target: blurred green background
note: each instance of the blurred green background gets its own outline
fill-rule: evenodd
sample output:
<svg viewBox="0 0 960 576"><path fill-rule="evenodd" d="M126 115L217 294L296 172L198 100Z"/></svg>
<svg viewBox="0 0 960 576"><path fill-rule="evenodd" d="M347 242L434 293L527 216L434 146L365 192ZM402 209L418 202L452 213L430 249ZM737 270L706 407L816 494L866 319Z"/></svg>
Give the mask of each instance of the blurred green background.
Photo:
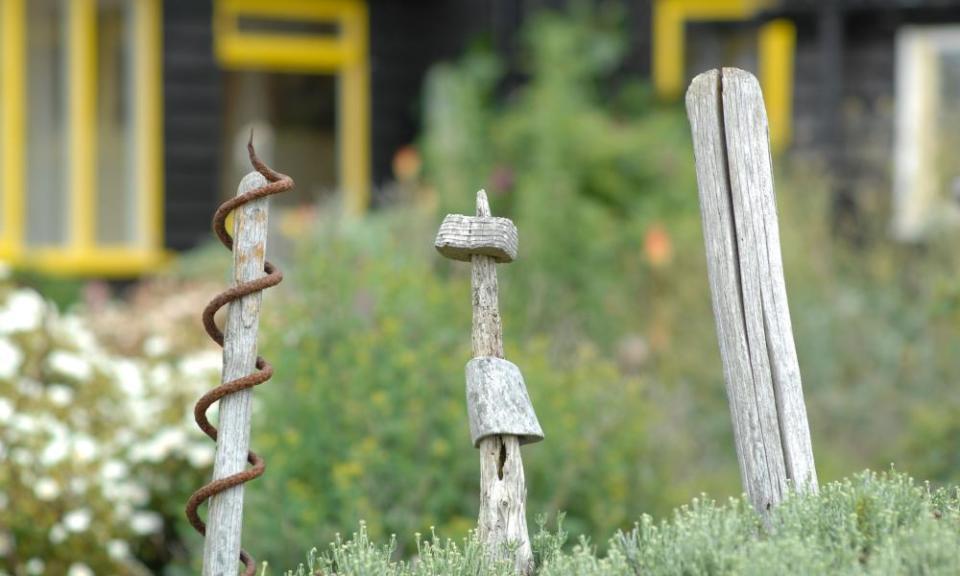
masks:
<svg viewBox="0 0 960 576"><path fill-rule="evenodd" d="M482 46L431 70L423 88L423 133L394 157L395 186L381 208L360 219L344 218L335 202L281 213L272 246L285 273L285 282L265 295L260 350L276 367L275 379L256 391L253 447L268 460L267 474L247 487L244 543L275 568L293 567L311 549L364 522L375 539L399 534L399 554L410 555L416 531L460 538L475 525L479 480L477 451L470 446L464 402L463 366L470 356L470 268L438 257L431 242L444 213L471 213L476 189L486 188L495 214L513 218L520 231L520 259L498 269L506 356L521 368L547 439L524 449L530 515L566 513L566 530L601 541L646 513L660 516L704 491L717 498L741 493L709 296L689 129L681 106L658 102L647 83L615 75L625 54L622 21L615 12L584 11L572 16L547 12L531 20L521 43L527 78L505 98L500 94L507 74L502 62ZM0 394L0 570L25 575L33 558L49 573L106 573L195 574L201 545L180 511L189 493L209 477L210 447L190 423L191 401L217 380L217 354L202 335L198 315L205 301L226 282L229 256L213 245L184 254L169 271L133 285L82 283L12 270L3 279ZM881 203L862 214L856 239L837 232L829 180L820 164L778 156L777 193L787 284L819 475L826 482L866 468L896 468L939 484L960 481L956 383L960 377L960 285L956 230L941 231L920 244L895 242L884 231L890 208Z"/></svg>

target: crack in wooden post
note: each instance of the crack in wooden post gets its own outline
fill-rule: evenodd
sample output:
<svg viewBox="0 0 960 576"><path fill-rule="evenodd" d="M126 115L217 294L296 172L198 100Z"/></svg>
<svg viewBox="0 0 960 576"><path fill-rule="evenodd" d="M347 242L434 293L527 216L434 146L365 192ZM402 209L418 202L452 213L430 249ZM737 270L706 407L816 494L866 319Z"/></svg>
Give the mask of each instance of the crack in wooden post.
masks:
<svg viewBox="0 0 960 576"><path fill-rule="evenodd" d="M692 131L710 288L743 486L755 508L765 517L770 508L782 501L789 488L816 491L818 485L783 273L766 113L759 84L752 75L736 68L708 71L693 79L685 101Z"/></svg>
<svg viewBox="0 0 960 576"><path fill-rule="evenodd" d="M526 520L526 485L518 436L496 435L480 439L481 489L478 535L491 551L498 554L508 545L517 545L515 563L519 572L526 574L533 570L533 558ZM473 305L473 319L472 342L474 357L489 357L504 358L501 321L498 302L498 281L493 257L475 253L471 257ZM476 212L477 217L490 217L491 213L485 191L477 193Z"/></svg>

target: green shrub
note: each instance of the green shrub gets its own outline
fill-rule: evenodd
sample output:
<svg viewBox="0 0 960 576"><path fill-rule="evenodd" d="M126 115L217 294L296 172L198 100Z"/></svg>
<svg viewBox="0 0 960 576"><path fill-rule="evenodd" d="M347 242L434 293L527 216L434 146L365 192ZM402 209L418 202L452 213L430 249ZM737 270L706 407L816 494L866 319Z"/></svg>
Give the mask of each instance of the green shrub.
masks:
<svg viewBox="0 0 960 576"><path fill-rule="evenodd" d="M463 535L475 525L479 454L470 444L465 410L463 371L470 354L470 285L467 265L438 276L439 258L431 247L435 216L407 210L370 216L362 225L339 225L332 219L319 222L319 232L303 244L295 268L288 268L281 306L268 303L263 352L276 366L275 380L257 391L263 409L255 419L254 447L268 458L268 473L249 486L250 509L270 512L249 514L245 531L259 556L278 564L296 557L320 534L329 537L363 517L376 538L390 533L411 534L433 525L445 533ZM512 319L506 316L506 356L521 367L549 441L529 447L524 454L532 510L545 513L567 508L571 526L581 530L614 530L641 512L643 503L657 499L659 480L646 464L651 450L645 430L653 416L644 405L645 385L640 378L624 377L616 365L586 342L562 361L555 361L547 338L519 339ZM401 539L397 546L406 551L414 542ZM586 412L603 414L603 418L583 418Z"/></svg>
<svg viewBox="0 0 960 576"><path fill-rule="evenodd" d="M685 118L677 106L657 106L639 85L628 82L621 90L613 87L612 74L622 60L623 44L619 19L608 13L581 10L572 15L545 12L534 18L524 37L529 80L506 97L494 99L495 86L503 80L498 63L484 52L469 54L458 66L440 65L430 73L426 86L424 149L427 182L438 195L441 212L471 212L473 193L477 188L487 188L494 213L512 217L521 231L523 264L515 275L516 311L524 315L528 326L545 331L583 331L598 343L611 344L609 324L636 315L636 299L642 296L651 271L636 256L650 225L670 217L671 235L695 236L697 209L692 155Z"/></svg>
<svg viewBox="0 0 960 576"><path fill-rule="evenodd" d="M960 492L928 489L899 473L879 474L863 472L850 479L824 485L818 495L793 495L774 511L766 527L745 499L732 499L723 505L703 496L675 511L670 518L658 522L646 515L630 530L618 532L609 542L606 554L600 555L584 537L569 551L564 549L566 534L561 524L556 534L542 529L533 540L538 560L537 576L676 575L860 574L883 575L913 574L950 575L960 572ZM287 576L334 573L355 576L451 576L468 575L513 576L510 567L492 563L472 535L459 543L433 536L425 542L418 537L417 558L407 561L394 559L395 543L380 546L371 541L364 525L347 542L338 537L323 554L312 550L306 563Z"/></svg>

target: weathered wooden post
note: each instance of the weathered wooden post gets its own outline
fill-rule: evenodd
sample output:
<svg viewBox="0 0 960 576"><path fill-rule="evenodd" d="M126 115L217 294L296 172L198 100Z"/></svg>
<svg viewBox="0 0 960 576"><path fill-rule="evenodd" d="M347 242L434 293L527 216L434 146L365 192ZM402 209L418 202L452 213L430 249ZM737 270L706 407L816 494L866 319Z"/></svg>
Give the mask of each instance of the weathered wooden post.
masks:
<svg viewBox="0 0 960 576"><path fill-rule="evenodd" d="M294 185L291 179L270 169L256 158L252 143L248 145L251 161L256 170L242 179L236 196L219 207L213 219L213 228L221 242L234 253L234 286L214 298L203 311L203 323L210 337L223 347L223 365L221 385L206 393L195 405L194 413L198 426L217 443L212 481L190 496L186 513L192 525L204 536L203 576L236 576L239 561L245 565L245 575L252 576L256 568L253 558L241 548L243 504L243 483L262 475L265 461L249 449L250 440L252 388L268 380L272 374L272 366L256 353L262 291L282 281L281 273L265 259L268 224L268 196L290 190ZM229 303L224 332L220 331L214 320L215 312ZM218 430L209 421L205 412L218 400L219 404ZM210 502L207 523L200 519L197 509L208 498ZM232 211L235 215L233 236L226 233L225 220Z"/></svg>
<svg viewBox="0 0 960 576"><path fill-rule="evenodd" d="M514 562L519 573L528 574L533 570L533 558L526 520L526 490L520 445L543 440L543 434L518 367L504 358L501 321L498 306L498 287L495 264L512 262L517 256L518 240L516 227L509 219L492 217L485 191L477 193L476 216L448 215L441 225L435 243L436 249L447 258L472 262L473 321L472 336L473 358L466 367L468 417L472 441L480 451L481 491L478 533L489 553L502 557L509 545L516 546Z"/></svg>
<svg viewBox="0 0 960 576"><path fill-rule="evenodd" d="M710 287L740 469L745 490L756 509L763 515L783 498L791 484L799 490L816 491L818 485L783 274L766 114L759 84L754 76L736 68L706 71L695 78L687 91L686 104L692 131Z"/></svg>

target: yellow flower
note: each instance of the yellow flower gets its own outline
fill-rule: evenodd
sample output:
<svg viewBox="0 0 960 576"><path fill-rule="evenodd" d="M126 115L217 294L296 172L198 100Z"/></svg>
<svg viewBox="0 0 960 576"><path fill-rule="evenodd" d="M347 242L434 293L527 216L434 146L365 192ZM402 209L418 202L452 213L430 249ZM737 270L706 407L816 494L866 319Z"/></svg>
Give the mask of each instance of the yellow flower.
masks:
<svg viewBox="0 0 960 576"><path fill-rule="evenodd" d="M332 471L333 478L336 485L341 488L345 488L351 486L355 480L361 477L363 473L363 467L359 462L353 461L347 461L334 464Z"/></svg>

